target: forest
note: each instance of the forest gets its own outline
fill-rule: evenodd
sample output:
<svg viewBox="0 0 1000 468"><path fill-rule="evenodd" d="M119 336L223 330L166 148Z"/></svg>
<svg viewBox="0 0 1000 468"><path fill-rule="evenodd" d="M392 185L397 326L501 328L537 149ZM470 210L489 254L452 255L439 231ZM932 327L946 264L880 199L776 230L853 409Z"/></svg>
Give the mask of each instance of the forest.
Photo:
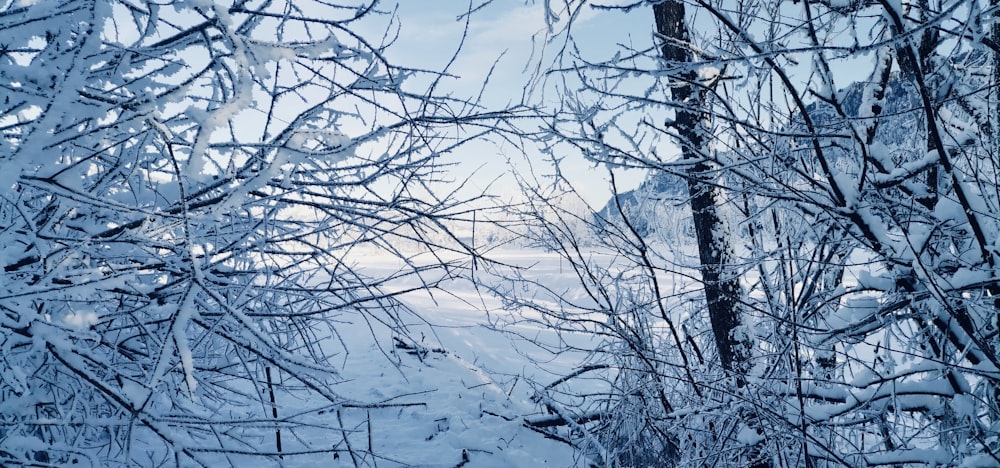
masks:
<svg viewBox="0 0 1000 468"><path fill-rule="evenodd" d="M353 0L0 0L0 466L336 466L837 467L1000 467L1000 2L980 0L471 0L460 2ZM477 28L511 7L527 13L540 28L520 41L532 50L514 84L499 76L506 51L497 45L480 71L461 66ZM445 52L407 50L407 9L446 8L457 35ZM502 174L470 174L463 168L483 160L508 161ZM618 23L628 40L592 25ZM581 169L595 178L584 184L571 174ZM442 53L441 65L420 62Z"/></svg>

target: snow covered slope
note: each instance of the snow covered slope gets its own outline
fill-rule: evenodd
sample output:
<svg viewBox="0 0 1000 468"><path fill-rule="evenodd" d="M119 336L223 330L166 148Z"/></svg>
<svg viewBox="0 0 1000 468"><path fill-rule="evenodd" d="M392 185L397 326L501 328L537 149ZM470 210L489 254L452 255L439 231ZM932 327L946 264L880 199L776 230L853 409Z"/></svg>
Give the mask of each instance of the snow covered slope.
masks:
<svg viewBox="0 0 1000 468"><path fill-rule="evenodd" d="M408 293L402 298L413 313L400 312L398 317L410 332L408 336L399 335L377 322L358 320L337 325L337 331L349 353L339 362L344 382L332 390L364 402L339 412L345 432L341 439L326 442L333 446L350 447L356 456L346 454L284 458L282 466L313 466L320 461L349 466L487 467L550 466L556 467L579 466L583 463L568 445L546 438L522 425L525 417L537 416L537 405L531 401L533 390L518 374L541 372L529 370L524 354L532 351L489 324L499 309L499 301L479 292L467 279L448 280L439 290ZM535 268L551 273L559 270L558 257L538 251L506 252L506 259L537 262ZM400 266L394 257L365 255L363 271L372 275L393 272ZM417 285L420 279L407 276L390 285L388 289L403 290ZM281 412L294 411L297 401L277 401ZM523 327L518 331L538 336L555 333L539 328L530 330ZM571 361L549 363L556 368L572 365ZM332 414L316 416L339 417L334 409ZM307 431L298 436L310 438Z"/></svg>

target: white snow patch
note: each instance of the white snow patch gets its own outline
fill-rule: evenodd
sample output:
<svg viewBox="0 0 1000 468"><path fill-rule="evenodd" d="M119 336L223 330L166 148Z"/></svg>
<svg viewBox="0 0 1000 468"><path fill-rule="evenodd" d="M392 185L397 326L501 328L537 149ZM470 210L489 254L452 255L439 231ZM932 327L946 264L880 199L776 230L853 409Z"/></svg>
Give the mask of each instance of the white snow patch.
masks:
<svg viewBox="0 0 1000 468"><path fill-rule="evenodd" d="M92 325L96 324L99 319L98 315L92 311L74 311L63 317L63 323L77 330L87 330Z"/></svg>

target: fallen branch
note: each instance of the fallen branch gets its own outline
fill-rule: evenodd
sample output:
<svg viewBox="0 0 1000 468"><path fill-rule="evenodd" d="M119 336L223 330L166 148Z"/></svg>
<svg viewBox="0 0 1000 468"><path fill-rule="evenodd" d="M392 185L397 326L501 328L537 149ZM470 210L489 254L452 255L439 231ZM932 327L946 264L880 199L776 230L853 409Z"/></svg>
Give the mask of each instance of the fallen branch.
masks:
<svg viewBox="0 0 1000 468"><path fill-rule="evenodd" d="M558 414L543 418L535 419L533 420L525 419L524 423L527 427L542 428L563 426L572 425L583 424L604 418L606 413L592 413L592 414L573 417L571 421Z"/></svg>

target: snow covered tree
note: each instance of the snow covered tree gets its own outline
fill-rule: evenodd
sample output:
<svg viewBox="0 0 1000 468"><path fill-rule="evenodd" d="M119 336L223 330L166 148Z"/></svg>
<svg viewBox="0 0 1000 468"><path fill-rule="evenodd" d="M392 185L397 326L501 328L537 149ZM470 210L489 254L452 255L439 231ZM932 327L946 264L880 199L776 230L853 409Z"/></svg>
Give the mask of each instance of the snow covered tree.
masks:
<svg viewBox="0 0 1000 468"><path fill-rule="evenodd" d="M718 339L709 304L691 310L691 282L683 279L666 295L663 282L688 277L705 265L679 242L658 243L630 226L658 224L631 218L628 210L594 223L596 229L628 234L604 245L618 258L613 266L581 261L581 283L597 300L547 303L523 296L512 305L542 308L563 330L588 329L602 338L580 372L539 390L551 399L558 393L560 424L545 420L546 426L571 428L554 435L588 434L577 442L587 451L600 441L608 464L631 464L626 448L649 448L654 457L670 451L672 462L743 466L758 460L784 466L867 466L918 464L989 466L1000 463L998 328L997 238L1000 201L996 171L996 44L993 40L991 4L975 0L892 2L795 2L694 0L683 3L685 29L661 19L680 2L640 2L611 6L590 2L565 2L571 21L586 7L635 18L660 32L647 42L633 41L609 58L595 58L573 35L573 27L552 28L560 59L538 86L558 93L562 105L552 113L543 142L550 152L575 151L608 168L647 168L653 180L665 174L711 185L719 215L742 239L721 269L740 281L740 322L729 337L748 344L743 387L720 386L714 366L726 368L726 346ZM601 375L610 387L598 403L572 381ZM687 169L693 161L715 169L709 180ZM685 118L701 118L704 131L688 134ZM628 445L639 437L660 436L660 444ZM623 323L648 329L641 335L621 333ZM652 404L659 390L670 405ZM642 386L614 387L622 378ZM644 270L645 280L621 272ZM659 200L677 203L675 194L663 194ZM568 238L554 234L552 243L568 243ZM689 156L694 140L698 159Z"/></svg>
<svg viewBox="0 0 1000 468"><path fill-rule="evenodd" d="M727 371L735 373L738 380L746 369L748 343L742 338L734 336L741 323L740 301L741 291L738 277L726 269L735 262L730 229L719 213L719 190L714 180L718 174L718 169L711 166L707 142L710 130L705 121L709 114L701 109L706 106L706 96L718 82L719 75L711 75L716 71L710 68L707 76L698 69L693 51L685 46L690 43L684 2L670 0L652 5L657 32L662 38L661 53L672 79L669 85L672 100L680 104L668 131L675 130L687 181L700 261L700 268L706 297L706 303L721 364Z"/></svg>
<svg viewBox="0 0 1000 468"><path fill-rule="evenodd" d="M315 457L371 463L369 449L349 442L362 428L343 426L340 416L368 403L338 393L338 323L355 321L389 329L405 340L404 307L379 288L384 278L367 278L345 259L345 252L362 244L394 252L400 241L427 243L442 221L462 214L452 194L434 196L426 184L436 181L435 157L462 143L461 125L491 124L471 114L470 102L434 96L441 74L393 65L383 55L394 36L365 33L395 23L375 2L247 1L40 0L0 2L0 265L0 465L229 465L249 457ZM465 261L442 262L425 266L412 265L396 275L421 275L427 288ZM435 251L469 252L459 238L433 241ZM291 411L275 405L275 394L299 402Z"/></svg>

